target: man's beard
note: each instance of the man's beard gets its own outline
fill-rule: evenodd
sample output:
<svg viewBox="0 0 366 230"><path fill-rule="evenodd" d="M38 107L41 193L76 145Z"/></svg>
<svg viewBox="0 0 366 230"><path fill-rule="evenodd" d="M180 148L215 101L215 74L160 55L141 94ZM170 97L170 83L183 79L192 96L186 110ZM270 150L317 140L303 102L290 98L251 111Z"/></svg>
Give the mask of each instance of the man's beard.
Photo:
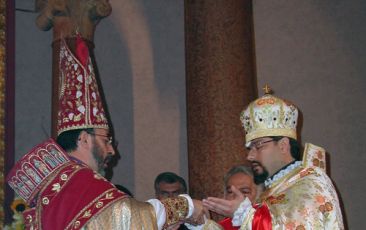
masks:
<svg viewBox="0 0 366 230"><path fill-rule="evenodd" d="M269 177L269 173L263 166L260 162L256 161L252 161L252 168L254 176L254 180L255 184L259 185L260 184L264 183L265 180Z"/></svg>
<svg viewBox="0 0 366 230"><path fill-rule="evenodd" d="M95 161L97 165L98 170L98 174L99 173L103 175L104 175L104 160L101 154L100 155L101 151L100 148L94 143L93 149L92 150L92 154Z"/></svg>
<svg viewBox="0 0 366 230"><path fill-rule="evenodd" d="M105 158L104 159L101 153L102 152L99 147L95 142L92 151L93 157L97 164L98 169L98 173L104 176L105 174L105 170L109 165L112 161L113 155L110 153L109 152Z"/></svg>

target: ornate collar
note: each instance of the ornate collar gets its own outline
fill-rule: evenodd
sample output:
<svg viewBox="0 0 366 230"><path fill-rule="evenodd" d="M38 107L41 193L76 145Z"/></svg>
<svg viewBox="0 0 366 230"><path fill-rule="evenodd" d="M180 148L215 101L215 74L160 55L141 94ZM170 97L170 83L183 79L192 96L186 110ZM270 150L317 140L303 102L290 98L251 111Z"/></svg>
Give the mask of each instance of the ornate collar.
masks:
<svg viewBox="0 0 366 230"><path fill-rule="evenodd" d="M268 188L272 186L272 184L278 181L283 178L283 177L287 175L293 170L298 167L302 165L302 161L295 161L279 171L272 176L266 179L264 183L265 187Z"/></svg>

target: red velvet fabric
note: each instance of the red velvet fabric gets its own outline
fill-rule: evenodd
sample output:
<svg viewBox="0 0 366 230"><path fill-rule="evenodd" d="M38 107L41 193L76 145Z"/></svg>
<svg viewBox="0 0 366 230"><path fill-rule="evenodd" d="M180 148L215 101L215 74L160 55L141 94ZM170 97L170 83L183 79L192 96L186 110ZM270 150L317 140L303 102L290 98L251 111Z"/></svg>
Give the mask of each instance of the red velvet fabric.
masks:
<svg viewBox="0 0 366 230"><path fill-rule="evenodd" d="M232 218L226 218L219 222L219 223L223 228L225 230L237 230L241 227L236 227L232 226Z"/></svg>
<svg viewBox="0 0 366 230"><path fill-rule="evenodd" d="M37 209L40 214L40 220L37 221L42 229L51 229L55 230L72 229L79 229L85 225L93 216L98 214L115 201L129 196L119 191L110 183L104 179L95 178L95 174L91 169L81 166L81 170L74 170L73 167L77 164L73 164L72 166L66 168L57 174L60 175L54 179L40 195L39 203L37 205ZM62 183L62 181L57 178L61 178L61 175L68 175L68 180L62 185L62 189L56 193L55 188L55 183ZM46 205L42 202L45 197L47 197L49 201ZM111 197L106 199L106 190ZM86 211L90 213L85 216ZM75 224L75 220L80 222Z"/></svg>
<svg viewBox="0 0 366 230"><path fill-rule="evenodd" d="M90 58L87 46L83 40L79 36L77 39L77 45L75 54L72 53L65 41L61 41L60 54L60 62L59 69L61 78L60 79L61 88L60 89L58 114L57 115L57 135L60 135L62 132L75 129L90 128L101 128L108 129L109 127L108 122L101 95L99 91L98 83L95 75L92 63L89 63Z"/></svg>
<svg viewBox="0 0 366 230"><path fill-rule="evenodd" d="M271 216L268 208L266 204L262 204L262 205L255 206L256 210L252 224L252 230L270 230L272 229Z"/></svg>
<svg viewBox="0 0 366 230"><path fill-rule="evenodd" d="M85 68L88 61L89 57L89 52L87 44L85 42L80 35L81 34L77 34L76 43L76 56L77 58Z"/></svg>

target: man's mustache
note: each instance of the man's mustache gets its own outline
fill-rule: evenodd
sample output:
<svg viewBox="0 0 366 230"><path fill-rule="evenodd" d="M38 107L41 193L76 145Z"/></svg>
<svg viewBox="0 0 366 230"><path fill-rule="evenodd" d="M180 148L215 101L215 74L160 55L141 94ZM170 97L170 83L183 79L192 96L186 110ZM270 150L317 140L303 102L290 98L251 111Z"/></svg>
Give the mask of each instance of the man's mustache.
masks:
<svg viewBox="0 0 366 230"><path fill-rule="evenodd" d="M103 162L104 165L106 166L110 166L110 165L113 161L113 156L110 152L105 158Z"/></svg>
<svg viewBox="0 0 366 230"><path fill-rule="evenodd" d="M253 167L254 167L258 166L263 167L261 163L257 161L251 161L252 168Z"/></svg>

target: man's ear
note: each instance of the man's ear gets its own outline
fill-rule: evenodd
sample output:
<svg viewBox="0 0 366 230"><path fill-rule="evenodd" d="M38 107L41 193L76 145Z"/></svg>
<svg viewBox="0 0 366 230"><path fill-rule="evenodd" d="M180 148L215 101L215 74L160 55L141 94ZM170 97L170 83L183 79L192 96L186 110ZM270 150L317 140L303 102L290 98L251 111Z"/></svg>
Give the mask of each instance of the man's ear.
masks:
<svg viewBox="0 0 366 230"><path fill-rule="evenodd" d="M290 145L290 141L288 137L283 137L282 139L278 141L279 146L283 154L284 153L290 153L291 146Z"/></svg>
<svg viewBox="0 0 366 230"><path fill-rule="evenodd" d="M92 136L85 131L81 131L78 138L78 147L84 147L88 146L89 142L91 142L91 138L90 140L91 137L89 136Z"/></svg>

